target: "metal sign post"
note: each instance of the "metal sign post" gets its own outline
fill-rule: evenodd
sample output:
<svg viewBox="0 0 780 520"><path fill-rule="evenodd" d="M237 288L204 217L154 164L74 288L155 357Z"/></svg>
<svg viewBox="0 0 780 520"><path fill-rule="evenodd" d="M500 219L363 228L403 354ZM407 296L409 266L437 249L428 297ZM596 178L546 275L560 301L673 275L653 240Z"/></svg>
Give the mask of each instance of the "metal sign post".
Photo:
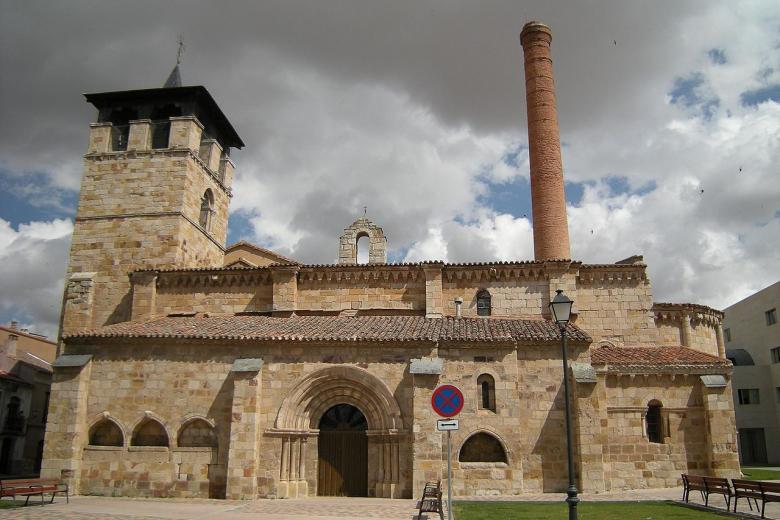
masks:
<svg viewBox="0 0 780 520"><path fill-rule="evenodd" d="M452 481L451 446L451 430L447 430L447 461L448 483L447 503L448 503L447 509L448 513L448 520L453 520L452 511L452 487L451 483Z"/></svg>
<svg viewBox="0 0 780 520"><path fill-rule="evenodd" d="M431 401L433 410L438 414L447 420L437 420L437 431L447 431L447 481L448 485L447 496L447 512L448 520L453 520L452 509L452 464L451 431L459 429L459 421L451 418L462 411L464 403L464 398L462 393L457 387L450 385L442 385L436 389L433 393Z"/></svg>

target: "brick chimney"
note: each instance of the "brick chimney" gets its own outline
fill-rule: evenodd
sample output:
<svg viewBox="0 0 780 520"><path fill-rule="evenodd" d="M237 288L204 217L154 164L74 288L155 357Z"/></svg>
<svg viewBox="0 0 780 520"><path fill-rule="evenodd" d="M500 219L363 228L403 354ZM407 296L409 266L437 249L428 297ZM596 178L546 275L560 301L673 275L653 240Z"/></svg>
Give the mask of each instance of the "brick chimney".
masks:
<svg viewBox="0 0 780 520"><path fill-rule="evenodd" d="M552 36L550 28L540 22L529 22L523 27L520 37L524 52L524 60L528 125L533 227L535 260L570 259L570 253L558 121L557 114L555 90L550 49Z"/></svg>

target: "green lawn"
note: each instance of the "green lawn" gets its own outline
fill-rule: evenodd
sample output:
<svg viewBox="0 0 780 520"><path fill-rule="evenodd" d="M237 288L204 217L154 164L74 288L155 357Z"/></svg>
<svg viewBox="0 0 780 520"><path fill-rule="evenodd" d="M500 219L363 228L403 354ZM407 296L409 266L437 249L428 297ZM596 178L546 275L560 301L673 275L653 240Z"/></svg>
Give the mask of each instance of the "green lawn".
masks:
<svg viewBox="0 0 780 520"><path fill-rule="evenodd" d="M743 478L750 480L780 480L780 471L771 470L758 467L742 467L742 471L746 477Z"/></svg>
<svg viewBox="0 0 780 520"><path fill-rule="evenodd" d="M726 515L701 511L670 503L659 502L607 503L589 502L578 505L579 520L703 520L712 519L722 520ZM454 520L518 520L523 519L546 520L565 520L567 516L567 505L563 503L484 502L456 502L453 506Z"/></svg>

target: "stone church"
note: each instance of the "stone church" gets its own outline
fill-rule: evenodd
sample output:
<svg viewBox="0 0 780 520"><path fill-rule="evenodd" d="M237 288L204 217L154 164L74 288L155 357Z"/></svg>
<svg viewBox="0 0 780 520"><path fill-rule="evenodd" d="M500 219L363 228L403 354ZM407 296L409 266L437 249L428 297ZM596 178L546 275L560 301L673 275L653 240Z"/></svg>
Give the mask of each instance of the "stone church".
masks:
<svg viewBox="0 0 780 520"><path fill-rule="evenodd" d="M725 360L720 311L698 304L656 303L641 255L604 265L571 261L548 26L532 21L522 29L528 119L535 259L504 262L448 263L434 260L414 263L387 263L387 239L380 225L359 217L332 246L336 264L309 265L245 242L225 247L234 166L228 151L245 145L205 87L180 85L176 69L164 88L87 94L85 99L97 108L97 121L91 124L62 308L60 356L56 359L42 475L67 479L77 493L127 496L256 498L324 495L418 497L425 482L446 477L446 447L431 408L431 392L441 384L455 384L466 394L458 432L453 432L453 488L455 496L500 495L565 491L567 481L563 377L571 382L576 474L579 488L587 492L677 485L681 472L726 476L739 475L729 361ZM575 302L568 330L570 366L563 373L559 331L547 306L559 288ZM369 263L357 262L357 241L367 236Z"/></svg>

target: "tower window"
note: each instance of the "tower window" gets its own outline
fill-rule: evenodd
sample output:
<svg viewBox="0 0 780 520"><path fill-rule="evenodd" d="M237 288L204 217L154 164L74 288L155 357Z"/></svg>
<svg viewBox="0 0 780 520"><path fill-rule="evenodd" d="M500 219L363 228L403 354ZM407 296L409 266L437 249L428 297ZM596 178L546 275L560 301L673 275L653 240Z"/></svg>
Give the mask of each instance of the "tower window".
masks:
<svg viewBox="0 0 780 520"><path fill-rule="evenodd" d="M214 199L212 191L208 188L202 197L201 202L199 221L200 226L206 231L210 232L212 217L214 210Z"/></svg>
<svg viewBox="0 0 780 520"><path fill-rule="evenodd" d="M111 135L111 149L114 151L122 151L127 150L129 138L129 121L138 119L138 114L135 110L127 108L112 110L109 120L112 124Z"/></svg>
<svg viewBox="0 0 780 520"><path fill-rule="evenodd" d="M496 412L495 391L495 382L493 377L489 374L481 374L477 379L477 383L479 394L479 408Z"/></svg>
<svg viewBox="0 0 780 520"><path fill-rule="evenodd" d="M155 108L151 115L152 123L152 149L164 149L169 147L170 129L170 117L176 117L182 115L180 108L173 105L167 105Z"/></svg>
<svg viewBox="0 0 780 520"><path fill-rule="evenodd" d="M646 413L646 424L648 440L653 443L663 443L663 430L662 405L658 400L653 400L648 405Z"/></svg>
<svg viewBox="0 0 780 520"><path fill-rule="evenodd" d="M476 298L477 300L477 316L491 316L491 296L489 292L485 289L481 289L477 294Z"/></svg>

